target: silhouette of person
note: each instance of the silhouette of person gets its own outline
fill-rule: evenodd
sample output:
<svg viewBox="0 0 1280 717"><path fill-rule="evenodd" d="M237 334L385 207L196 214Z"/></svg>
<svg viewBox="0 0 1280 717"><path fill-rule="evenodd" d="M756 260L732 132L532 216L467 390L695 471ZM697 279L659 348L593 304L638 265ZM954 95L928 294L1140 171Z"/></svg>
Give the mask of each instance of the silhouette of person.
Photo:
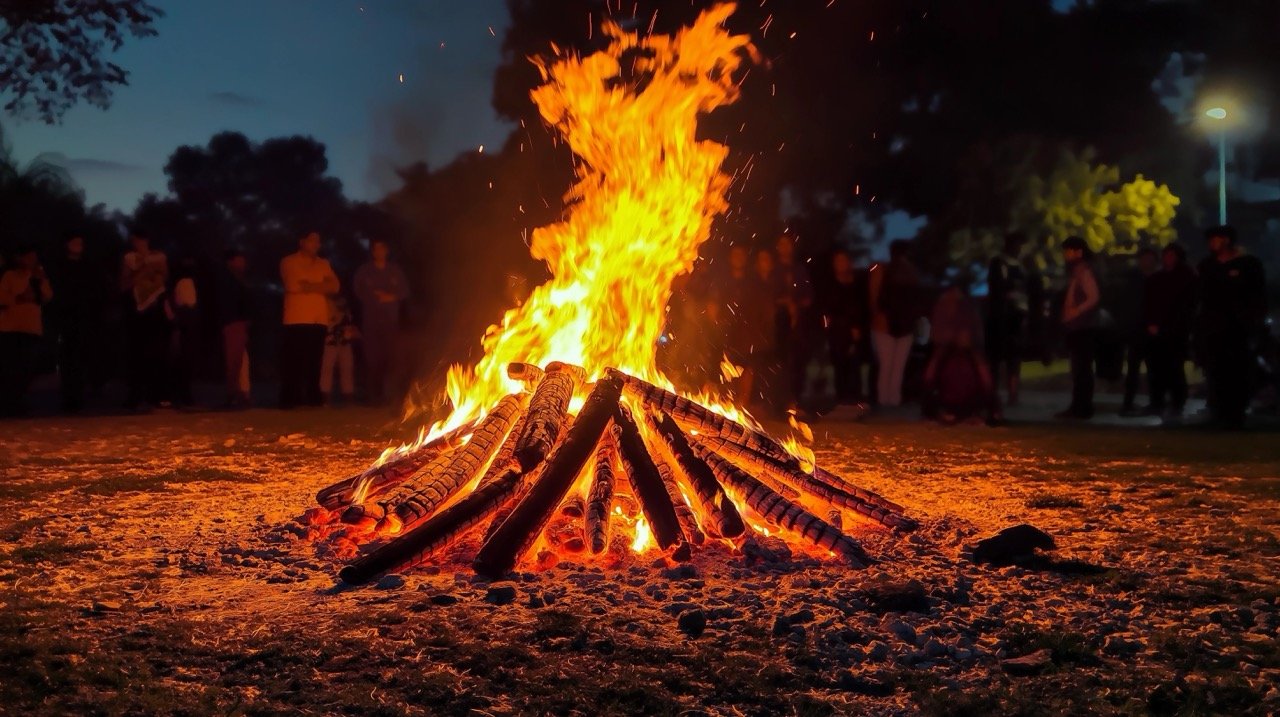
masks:
<svg viewBox="0 0 1280 717"><path fill-rule="evenodd" d="M389 371L395 354L401 316L401 306L409 295L408 280L400 266L389 260L390 247L384 239L373 239L370 244L370 259L357 270L354 279L355 294L360 303L361 315L360 329L366 373L366 389L370 403L380 404L384 401Z"/></svg>
<svg viewBox="0 0 1280 717"><path fill-rule="evenodd" d="M1244 253L1237 243L1237 231L1231 226L1219 226L1206 231L1210 254L1200 265L1202 311L1200 325L1205 335L1202 342L1205 349L1204 364L1209 390L1210 411L1214 422L1226 428L1243 427L1251 395L1252 354L1251 342L1257 338L1267 311L1264 267L1257 258Z"/></svg>
<svg viewBox="0 0 1280 717"><path fill-rule="evenodd" d="M298 241L298 251L281 260L280 272L284 288L283 327L281 341L281 384L280 407L287 409L302 406L320 406L324 403L320 388L321 366L329 320L328 297L339 292L340 283L328 260L319 256L321 241L319 233L310 232Z"/></svg>

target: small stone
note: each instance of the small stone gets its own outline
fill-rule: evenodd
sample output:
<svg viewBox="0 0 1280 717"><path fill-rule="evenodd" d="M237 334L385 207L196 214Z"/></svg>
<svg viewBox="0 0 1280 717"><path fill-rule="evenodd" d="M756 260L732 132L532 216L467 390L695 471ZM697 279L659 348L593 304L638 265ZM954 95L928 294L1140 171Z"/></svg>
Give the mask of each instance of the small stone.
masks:
<svg viewBox="0 0 1280 717"><path fill-rule="evenodd" d="M1141 648L1141 643L1135 640L1129 640L1119 635L1108 635L1104 643L1103 650L1108 654L1118 656L1124 656L1136 654Z"/></svg>
<svg viewBox="0 0 1280 717"><path fill-rule="evenodd" d="M869 645L867 653L867 658L872 661L880 662L889 658L891 654L891 649L888 644L882 641L874 641Z"/></svg>
<svg viewBox="0 0 1280 717"><path fill-rule="evenodd" d="M92 611L96 613L117 612L122 609L122 605L119 601L103 600L92 602Z"/></svg>
<svg viewBox="0 0 1280 717"><path fill-rule="evenodd" d="M775 617L772 629L772 634L776 637L783 637L791 633L791 624L788 617L783 615L779 615Z"/></svg>
<svg viewBox="0 0 1280 717"><path fill-rule="evenodd" d="M700 609L691 609L680 614L677 621L679 629L693 638L701 636L705 630L707 625L707 619L705 613Z"/></svg>
<svg viewBox="0 0 1280 717"><path fill-rule="evenodd" d="M815 618L814 612L810 609L805 608L791 614L787 619L792 624L804 624L812 622Z"/></svg>
<svg viewBox="0 0 1280 717"><path fill-rule="evenodd" d="M1019 657L1006 659L1001 662L1001 666L1007 673L1017 676L1029 676L1041 673L1052 664L1052 650L1047 648Z"/></svg>
<svg viewBox="0 0 1280 717"><path fill-rule="evenodd" d="M923 646L924 655L929 658L939 658L947 655L948 651L947 646L936 639L930 638Z"/></svg>
<svg viewBox="0 0 1280 717"><path fill-rule="evenodd" d="M405 580L403 576L398 574L386 574L379 579L375 585L376 589L384 590L399 589L405 585Z"/></svg>
<svg viewBox="0 0 1280 717"><path fill-rule="evenodd" d="M427 599L433 604L439 606L447 606L455 604L459 601L458 597L449 593L440 593L431 596Z"/></svg>
<svg viewBox="0 0 1280 717"><path fill-rule="evenodd" d="M697 570L693 565L683 564L671 568L663 569L660 574L664 578L671 580L687 580L699 577Z"/></svg>
<svg viewBox="0 0 1280 717"><path fill-rule="evenodd" d="M496 605L506 605L513 602L517 594L516 587L509 583L491 585L487 590L484 601Z"/></svg>
<svg viewBox="0 0 1280 717"><path fill-rule="evenodd" d="M916 629L909 624L902 621L895 620L887 623L884 627L887 631L896 636L904 642L908 644L914 645L917 637Z"/></svg>
<svg viewBox="0 0 1280 717"><path fill-rule="evenodd" d="M862 587L861 592L870 606L878 612L914 612L925 613L929 611L929 604L924 587L918 580L901 581L882 577L870 581Z"/></svg>

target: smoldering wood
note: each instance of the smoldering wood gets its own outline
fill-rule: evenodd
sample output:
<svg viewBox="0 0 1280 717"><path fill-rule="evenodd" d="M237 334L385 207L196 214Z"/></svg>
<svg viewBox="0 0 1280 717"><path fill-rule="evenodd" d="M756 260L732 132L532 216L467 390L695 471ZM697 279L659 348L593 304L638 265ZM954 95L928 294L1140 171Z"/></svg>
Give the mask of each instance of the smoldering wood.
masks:
<svg viewBox="0 0 1280 717"><path fill-rule="evenodd" d="M668 494L658 470L644 443L637 424L626 407L620 404L614 420L619 429L615 433L625 471L647 519L655 541L661 549L666 550L679 542L681 530L673 503Z"/></svg>
<svg viewBox="0 0 1280 717"><path fill-rule="evenodd" d="M409 528L427 518L455 493L481 474L520 418L528 399L526 394L506 396L481 422L472 435L467 445L457 451L456 458L443 471L427 478L428 482L417 492L404 498L394 505L394 516L400 528Z"/></svg>
<svg viewBox="0 0 1280 717"><path fill-rule="evenodd" d="M663 414L658 430L690 485L703 516L703 524L714 534L727 538L734 538L742 534L745 528L736 507L726 494L711 470L694 452L683 431L670 416Z"/></svg>
<svg viewBox="0 0 1280 717"><path fill-rule="evenodd" d="M840 555L851 567L862 568L873 562L857 542L797 504L784 497L719 455L700 447L696 447L699 456L707 462L725 487L762 519L774 526L798 534L810 543Z"/></svg>
<svg viewBox="0 0 1280 717"><path fill-rule="evenodd" d="M316 493L318 504L330 510L337 510L353 503L356 497L363 493L364 501L394 488L413 474L417 469L443 452L454 449L466 435L474 429L476 423L470 422L442 435L422 445L389 458L384 462L329 486ZM362 482L366 487L361 490Z"/></svg>
<svg viewBox="0 0 1280 717"><path fill-rule="evenodd" d="M346 583L356 585L363 584L382 574L402 567L420 564L447 548L495 513L513 494L520 481L521 473L517 465L509 464L496 478L479 487L462 499L395 539L357 560L340 571L339 576Z"/></svg>
<svg viewBox="0 0 1280 717"><path fill-rule="evenodd" d="M641 432L650 456L653 460L668 496L672 503L682 532L686 541L693 545L703 545L706 537L699 520L687 500L681 487L682 479L684 483L688 482L658 431L657 423L644 411L639 414L644 420L645 431Z"/></svg>
<svg viewBox="0 0 1280 717"><path fill-rule="evenodd" d="M611 430L606 430L599 443L595 454L592 475L592 481L588 496L585 519L585 531L589 550L594 556L602 553L607 548L610 521L615 490L615 477L617 469L617 447Z"/></svg>
<svg viewBox="0 0 1280 717"><path fill-rule="evenodd" d="M716 453L746 471L766 478L768 482L789 486L804 495L808 495L834 508L845 509L889 527L904 530L914 530L918 524L908 517L885 509L815 478L799 468L784 464L734 444L720 446ZM694 441L705 450L714 451L713 446L703 443L699 436Z"/></svg>
<svg viewBox="0 0 1280 717"><path fill-rule="evenodd" d="M489 577L498 577L511 570L536 539L594 451L611 418L615 417L621 393L621 381L606 379L597 383L563 440L559 441L548 459L542 474L508 516L478 551L473 566L477 573Z"/></svg>
<svg viewBox="0 0 1280 717"><path fill-rule="evenodd" d="M543 461L552 449L566 419L569 405L578 383L572 371L562 370L549 370L539 383L529 404L528 417L515 449L515 457L525 471Z"/></svg>

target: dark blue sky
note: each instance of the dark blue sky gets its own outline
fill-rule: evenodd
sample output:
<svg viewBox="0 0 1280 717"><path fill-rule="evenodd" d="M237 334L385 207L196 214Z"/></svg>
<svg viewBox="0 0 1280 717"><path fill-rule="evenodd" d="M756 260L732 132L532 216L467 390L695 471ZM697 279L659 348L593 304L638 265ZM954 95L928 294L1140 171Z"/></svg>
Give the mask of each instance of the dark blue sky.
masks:
<svg viewBox="0 0 1280 717"><path fill-rule="evenodd" d="M418 159L441 165L460 152L500 144L509 132L490 108L492 80L508 18L503 0L153 0L167 12L157 25L158 37L128 43L114 58L131 73L129 86L118 89L113 106L105 112L85 105L74 108L58 126L4 119L5 135L23 162L41 153L59 153L91 202L129 211L146 191L166 192L163 165L170 153L181 144L204 144L218 130L238 130L255 139L309 133L327 145L331 173L342 180L350 197L375 199L394 186L389 168Z"/></svg>

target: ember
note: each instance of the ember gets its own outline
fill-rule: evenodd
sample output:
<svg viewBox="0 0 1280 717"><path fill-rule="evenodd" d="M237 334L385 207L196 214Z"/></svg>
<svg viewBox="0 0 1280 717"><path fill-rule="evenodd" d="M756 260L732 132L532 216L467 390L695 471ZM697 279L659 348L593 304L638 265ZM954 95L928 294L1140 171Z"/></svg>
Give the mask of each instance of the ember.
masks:
<svg viewBox="0 0 1280 717"><path fill-rule="evenodd" d="M872 560L842 528L845 513L903 531L915 527L899 506L815 467L793 438L781 443L767 435L740 409L708 398L680 396L656 367L656 349L674 279L690 270L716 216L726 211L730 178L720 169L728 148L697 137L698 117L738 98L737 71L756 54L748 38L730 34L722 27L735 8L728 3L711 9L675 37L632 34L609 22L603 26L609 47L588 57L564 55L538 66L546 83L531 94L544 119L559 131L580 160L578 180L568 195L566 219L534 232L531 251L554 275L485 335L485 355L473 369L451 369L448 390L454 411L413 445L390 451L370 470L322 490L317 499L357 542L391 538L341 571L343 580L357 584L392 569L441 557L464 536L488 525L473 561L477 573L495 578L532 555L613 561L652 549L681 561L698 545L743 546L753 525L860 568Z"/></svg>

